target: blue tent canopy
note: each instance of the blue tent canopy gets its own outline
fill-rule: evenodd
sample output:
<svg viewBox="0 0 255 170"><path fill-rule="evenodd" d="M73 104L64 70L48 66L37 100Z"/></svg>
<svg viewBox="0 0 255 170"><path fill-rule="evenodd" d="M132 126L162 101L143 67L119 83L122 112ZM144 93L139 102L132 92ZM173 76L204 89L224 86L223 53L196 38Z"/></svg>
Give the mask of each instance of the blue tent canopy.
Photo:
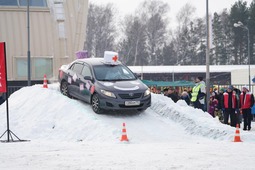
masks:
<svg viewBox="0 0 255 170"><path fill-rule="evenodd" d="M171 81L156 81L146 80L142 80L142 82L148 86L166 87L168 86L175 87L191 87L195 86L195 83L190 81L177 81L171 82L173 81L169 82Z"/></svg>

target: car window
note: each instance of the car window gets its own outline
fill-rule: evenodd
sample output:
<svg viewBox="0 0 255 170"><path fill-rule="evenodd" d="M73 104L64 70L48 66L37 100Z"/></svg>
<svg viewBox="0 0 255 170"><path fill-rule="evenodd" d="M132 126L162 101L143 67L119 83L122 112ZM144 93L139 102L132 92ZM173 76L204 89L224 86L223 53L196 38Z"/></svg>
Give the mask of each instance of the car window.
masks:
<svg viewBox="0 0 255 170"><path fill-rule="evenodd" d="M79 63L75 63L71 68L75 73L81 74L81 73L83 66L83 65Z"/></svg>
<svg viewBox="0 0 255 170"><path fill-rule="evenodd" d="M117 81L126 80L133 80L137 78L134 75L126 66L122 65L97 65L99 66L94 66L94 68L95 76L97 80L106 81L110 81L119 80Z"/></svg>
<svg viewBox="0 0 255 170"><path fill-rule="evenodd" d="M82 73L82 75L83 77L88 76L92 76L91 72L89 67L85 65L83 68Z"/></svg>

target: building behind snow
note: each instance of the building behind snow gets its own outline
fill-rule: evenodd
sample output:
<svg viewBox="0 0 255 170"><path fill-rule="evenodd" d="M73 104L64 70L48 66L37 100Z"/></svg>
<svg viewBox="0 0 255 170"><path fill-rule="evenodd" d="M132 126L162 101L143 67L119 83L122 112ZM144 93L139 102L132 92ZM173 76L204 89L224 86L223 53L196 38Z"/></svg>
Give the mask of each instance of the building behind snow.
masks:
<svg viewBox="0 0 255 170"><path fill-rule="evenodd" d="M142 75L142 79L146 80L163 81L183 81L181 80L190 81L194 81L195 77L200 76L204 77L204 81L206 77L206 65L193 66L195 65L190 65L188 66L130 66L129 68L134 72ZM227 85L231 84L238 85L249 85L249 69L248 65L211 65L209 71L210 69L210 83L213 85ZM252 80L255 77L255 65L250 65L250 75ZM251 86L255 85L251 79Z"/></svg>
<svg viewBox="0 0 255 170"><path fill-rule="evenodd" d="M42 81L45 73L48 79L57 79L58 72L58 68L63 64L69 63L75 59L75 52L83 49L85 37L88 7L88 0L30 0L29 12L29 16L30 25L28 30L27 17L27 0L0 0L0 42L6 42L7 66L8 80L13 82L18 80L20 85L22 81L27 81L27 72L28 32L30 29L31 71L31 80L38 80Z"/></svg>

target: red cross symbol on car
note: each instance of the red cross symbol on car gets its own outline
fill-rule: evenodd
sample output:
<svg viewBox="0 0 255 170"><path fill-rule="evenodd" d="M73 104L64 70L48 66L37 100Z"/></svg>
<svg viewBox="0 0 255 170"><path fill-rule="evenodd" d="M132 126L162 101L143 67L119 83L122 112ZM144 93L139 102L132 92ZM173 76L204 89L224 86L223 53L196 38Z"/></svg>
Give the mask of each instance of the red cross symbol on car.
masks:
<svg viewBox="0 0 255 170"><path fill-rule="evenodd" d="M118 56L116 55L111 59L114 60L116 62L118 60Z"/></svg>

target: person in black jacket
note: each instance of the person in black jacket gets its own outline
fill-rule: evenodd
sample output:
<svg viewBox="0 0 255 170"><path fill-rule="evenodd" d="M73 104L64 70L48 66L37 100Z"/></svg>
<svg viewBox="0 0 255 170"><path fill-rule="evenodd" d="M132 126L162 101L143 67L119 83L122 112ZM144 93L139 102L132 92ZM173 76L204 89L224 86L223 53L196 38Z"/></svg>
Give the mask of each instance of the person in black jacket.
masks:
<svg viewBox="0 0 255 170"><path fill-rule="evenodd" d="M178 101L178 97L175 93L174 89L171 87L168 89L168 97L169 97L176 103Z"/></svg>
<svg viewBox="0 0 255 170"><path fill-rule="evenodd" d="M190 97L187 91L188 90L184 90L181 95L180 99L182 100L186 100L184 101L188 104L186 105L190 105Z"/></svg>
<svg viewBox="0 0 255 170"><path fill-rule="evenodd" d="M223 118L224 112L222 108L223 108L223 102L222 104L223 100L223 94L225 91L224 87L223 89L222 87L219 91L218 95L216 97L217 101L218 99L218 104L216 108L216 117L217 115L219 119L223 124Z"/></svg>
<svg viewBox="0 0 255 170"><path fill-rule="evenodd" d="M233 87L231 84L227 89L227 90L223 95L223 109L225 109L224 116L224 124L228 124L229 117L230 115L230 124L232 127L236 127L237 123L240 123L237 120L237 116L236 111L238 108L238 102L236 94L233 91Z"/></svg>

